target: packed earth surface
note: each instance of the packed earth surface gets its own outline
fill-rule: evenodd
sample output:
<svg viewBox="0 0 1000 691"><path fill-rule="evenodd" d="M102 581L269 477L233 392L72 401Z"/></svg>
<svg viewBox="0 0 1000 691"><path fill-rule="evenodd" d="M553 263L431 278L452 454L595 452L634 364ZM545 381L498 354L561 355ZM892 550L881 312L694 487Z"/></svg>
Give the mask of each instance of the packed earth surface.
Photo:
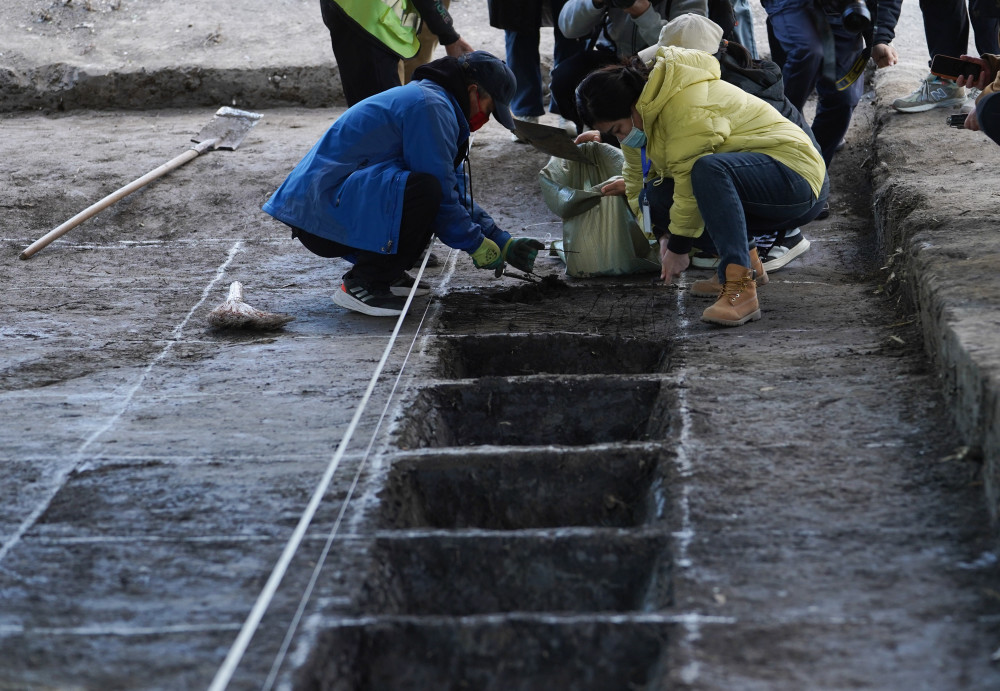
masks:
<svg viewBox="0 0 1000 691"><path fill-rule="evenodd" d="M689 295L690 284L711 274L692 269L673 287L652 273L572 279L557 256L542 252L533 282L476 270L467 255L433 243L438 265L414 268L434 291L413 300L402 323L345 312L329 300L348 264L311 255L259 207L345 106L317 0L223 3L132 0L7 0L0 49L0 288L0 689L308 688L352 689L1000 689L1000 583L983 448L970 443L970 423L955 400L961 379L929 345L927 307L915 292L906 242L952 209L971 228L967 258L990 257L988 209L964 201L962 187L997 168L995 145L943 126L944 110L899 117L886 106L924 76L926 55L918 9L908 3L897 31L901 64L867 76L869 87L832 169L831 215L802 229L812 247L760 287L763 319L729 330L699 321L710 301ZM538 174L549 159L492 122L477 134L471 155L474 198L515 236L557 241L563 224L540 197ZM17 257L26 246L81 210L182 152L222 105L263 114L235 151L209 151L114 205L25 261ZM217 330L207 320L236 280L255 308L295 317L284 329L260 333ZM455 25L471 44L503 56L503 33L488 26L485 0L454 0ZM994 297L986 263L964 277L982 305ZM879 214L915 220L877 230ZM766 55L762 8L756 3L758 45ZM543 67L551 65L551 32L543 31ZM985 310L980 325L995 340L994 313Z"/></svg>

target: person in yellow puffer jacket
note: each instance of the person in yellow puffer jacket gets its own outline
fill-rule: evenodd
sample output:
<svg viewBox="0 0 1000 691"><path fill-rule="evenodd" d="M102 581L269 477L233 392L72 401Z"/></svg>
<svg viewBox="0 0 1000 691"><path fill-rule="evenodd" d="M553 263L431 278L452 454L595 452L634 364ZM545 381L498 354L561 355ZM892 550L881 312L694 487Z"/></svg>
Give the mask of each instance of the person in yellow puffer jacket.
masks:
<svg viewBox="0 0 1000 691"><path fill-rule="evenodd" d="M661 277L670 284L689 266L689 252L705 231L721 256L714 290L704 290L698 294L718 296L718 300L702 314L705 321L734 327L761 317L755 288L767 280L750 240L757 229L791 229L811 220L822 211L830 189L823 159L807 135L766 102L721 79L719 62L708 53L669 46L659 48L651 69L636 57L589 74L576 90L577 107L585 122L602 132L602 138L618 137L624 152L639 150L639 158L627 155L624 170L628 198L638 196L652 222L654 233L668 237L662 255Z"/></svg>

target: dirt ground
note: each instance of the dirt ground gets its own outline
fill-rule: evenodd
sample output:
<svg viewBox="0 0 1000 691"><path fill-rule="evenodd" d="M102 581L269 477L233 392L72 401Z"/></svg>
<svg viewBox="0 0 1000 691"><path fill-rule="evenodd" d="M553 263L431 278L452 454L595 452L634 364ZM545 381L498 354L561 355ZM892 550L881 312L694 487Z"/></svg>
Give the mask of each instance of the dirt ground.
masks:
<svg viewBox="0 0 1000 691"><path fill-rule="evenodd" d="M383 688L992 689L1000 685L992 655L1000 644L998 565L977 456L967 453L892 257L896 248L873 230L871 169L877 188L892 174L920 175L910 153L941 112L893 119L893 141L883 142L885 99L907 93L923 70L912 58L861 105L833 169L832 215L803 229L813 247L760 290L764 319L735 330L700 323L704 302L681 288L661 286L649 276L571 280L552 256L538 261L546 283L530 286L475 270L466 256L435 245L445 265L427 270L434 294L416 301L304 540L234 675L231 688ZM343 312L328 300L347 265L308 254L258 208L342 109L300 107L336 99L336 87L293 76L282 108L271 105L274 66L286 62L292 76L335 69L315 2L200 4L192 16L146 0L12 0L3 11L14 30L0 52L4 98L51 93L38 79L67 79L62 105L94 98L66 74L142 74L162 86L190 63L229 69L237 104L265 114L236 152L209 152L84 224L28 261L16 260L24 246L108 192L175 156L214 113L197 87L183 107L135 110L141 91L116 87L112 110L22 110L0 116L1 206L0 406L0 689L206 688L217 673L342 439L387 343L392 324ZM472 158L476 199L515 235L558 239L561 225L538 194L537 173L548 157L518 144L493 122L477 138ZM284 331L264 335L219 334L205 320L232 280L241 280L253 306L296 316ZM453 6L457 25L477 45L502 55L502 35L485 27L485 2L462 0ZM896 43L919 53L919 19L910 14ZM278 46L266 16L284 18L286 32ZM957 171L972 154L959 146L946 160Z"/></svg>

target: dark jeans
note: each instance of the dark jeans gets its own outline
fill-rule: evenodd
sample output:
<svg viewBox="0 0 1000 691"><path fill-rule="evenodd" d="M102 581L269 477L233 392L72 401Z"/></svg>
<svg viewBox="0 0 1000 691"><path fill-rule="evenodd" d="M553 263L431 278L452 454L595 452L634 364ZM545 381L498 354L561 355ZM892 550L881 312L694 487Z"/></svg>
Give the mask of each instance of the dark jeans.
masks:
<svg viewBox="0 0 1000 691"><path fill-rule="evenodd" d="M829 21L835 47L836 77L824 74L823 65L824 53L822 32L824 17L811 6L783 9L767 17L768 36L773 61L782 66L785 95L793 105L801 111L814 89L817 94L816 114L811 127L827 166L831 163L838 145L847 132L855 108L863 92L863 77L859 77L853 84L843 91L836 90L835 81L847 73L863 47L863 40L859 35L846 31L838 21Z"/></svg>
<svg viewBox="0 0 1000 691"><path fill-rule="evenodd" d="M825 181L818 199L805 178L766 154L750 152L708 154L695 162L691 172L692 189L705 225L705 231L714 245L720 258L718 271L720 280L724 282L726 265L732 263L749 268L750 239L755 235L795 228L812 220L820 213L828 196L828 185ZM672 193L672 185L659 184L648 188L653 225L661 226L663 218L658 218L657 209L662 209L665 202L662 196ZM673 241L681 238L671 238L670 249L678 251ZM704 249L704 242L695 241L694 245Z"/></svg>
<svg viewBox="0 0 1000 691"><path fill-rule="evenodd" d="M984 9L995 4L982 0L968 0L968 10L966 0L921 0L919 5L922 14L925 35L930 57L940 54L956 57L967 53L971 15L971 24L974 34L976 50L981 54L985 53L996 54L1000 53L1000 18L985 16Z"/></svg>
<svg viewBox="0 0 1000 691"><path fill-rule="evenodd" d="M824 181L817 203L804 214L791 220L784 219L777 222L752 216L746 216L748 249L756 246L755 237L773 234L783 237L785 232L798 228L815 219L821 211L829 195L829 178L827 174ZM640 193L640 202L645 197L649 200L652 229L657 240L667 233L670 220L670 210L673 202L674 182L671 178L662 178L656 185L648 184ZM691 241L693 247L713 255L720 255L708 232L706 232Z"/></svg>
<svg viewBox="0 0 1000 691"><path fill-rule="evenodd" d="M431 174L410 172L404 191L402 216L396 254L386 254L358 249L294 228L293 235L311 252L325 258L346 257L355 265L348 273L351 278L385 287L399 278L404 271L413 267L431 240L433 219L437 216L443 196L439 181Z"/></svg>
<svg viewBox="0 0 1000 691"><path fill-rule="evenodd" d="M506 61L516 79L516 89L514 98L510 104L513 114L517 116L540 116L545 113L539 49L540 27L528 30L505 30ZM566 38L556 25L553 29L555 39L553 55L553 70L565 60L582 51L586 43L582 40ZM551 0L552 17L557 18L566 0ZM552 102L549 110L553 113L560 113L558 107Z"/></svg>
<svg viewBox="0 0 1000 691"><path fill-rule="evenodd" d="M328 27L347 105L351 106L366 98L401 84L399 72L400 58L365 31L330 0L320 0L323 21Z"/></svg>

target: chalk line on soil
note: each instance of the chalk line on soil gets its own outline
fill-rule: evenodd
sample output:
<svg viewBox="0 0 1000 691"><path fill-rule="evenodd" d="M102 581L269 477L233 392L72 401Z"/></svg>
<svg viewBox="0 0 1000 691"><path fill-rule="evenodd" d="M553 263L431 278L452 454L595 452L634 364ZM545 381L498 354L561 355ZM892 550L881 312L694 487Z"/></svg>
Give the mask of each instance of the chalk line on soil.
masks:
<svg viewBox="0 0 1000 691"><path fill-rule="evenodd" d="M83 462L87 449L120 420L154 368L165 358L180 339L183 331L193 315L204 303L215 286L223 277L228 267L236 256L242 249L243 242L238 240L231 247L225 260L217 269L214 277L205 287L200 298L173 330L170 338L162 349L143 369L132 388L128 391L122 400L117 411L109 417L106 423L95 430L80 446L66 465L56 470L53 485L21 523L7 542L0 549L0 561L1 563L36 521L47 509L56 495L64 486L67 478L76 470L84 467Z"/></svg>
<svg viewBox="0 0 1000 691"><path fill-rule="evenodd" d="M209 691L223 691L227 688L266 612L330 485L388 360L413 301L415 291L426 267L430 254L426 252L416 275L414 283L387 343L341 441L330 460L293 532L232 645L209 686ZM269 688L286 652L310 594L341 522L364 465L363 457L350 489L342 504L341 510L328 538L322 556L318 561L300 602L264 687ZM402 365L392 389L393 393L404 370ZM369 443L369 451L381 422L381 417ZM391 392L385 406L392 402ZM419 332L419 326L414 336L414 343Z"/></svg>

